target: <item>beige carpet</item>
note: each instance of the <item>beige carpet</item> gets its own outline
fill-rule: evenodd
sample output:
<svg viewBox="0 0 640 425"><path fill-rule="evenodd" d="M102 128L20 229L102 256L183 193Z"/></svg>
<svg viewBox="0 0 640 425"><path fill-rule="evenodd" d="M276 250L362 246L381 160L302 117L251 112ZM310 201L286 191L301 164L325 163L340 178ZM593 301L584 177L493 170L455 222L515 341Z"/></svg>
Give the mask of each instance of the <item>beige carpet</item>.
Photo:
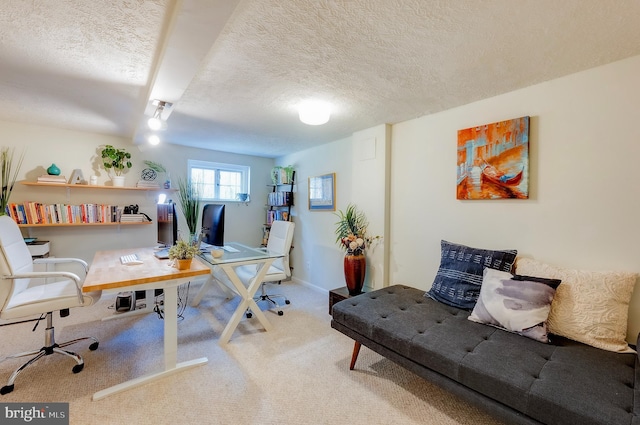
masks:
<svg viewBox="0 0 640 425"><path fill-rule="evenodd" d="M472 406L363 347L354 372L348 369L353 341L331 328L327 294L292 283L269 285L269 292L286 293L292 302L281 318L272 312L265 313L275 328L270 332L263 331L255 318L243 320L227 346L220 347L218 339L237 302L227 300L217 288L211 289L198 308L187 306L178 327L178 362L206 356L208 363L146 385L96 401L90 400L93 393L132 378L160 370L162 366L162 322L156 314L106 321L99 320L112 313L113 294L105 294L96 306L72 310L71 316L65 319L55 318L57 341L92 334L101 341L98 351L89 351L85 342L70 347L85 357L85 370L78 374L71 373L73 362L60 356L48 356L26 370L17 378L15 391L0 398L0 402L69 402L71 424L299 424L500 424ZM44 322L32 333L33 322L0 327L0 356L41 346ZM0 363L0 381L2 385L22 360L13 359ZM193 298L198 287L197 282L190 287L189 297Z"/></svg>

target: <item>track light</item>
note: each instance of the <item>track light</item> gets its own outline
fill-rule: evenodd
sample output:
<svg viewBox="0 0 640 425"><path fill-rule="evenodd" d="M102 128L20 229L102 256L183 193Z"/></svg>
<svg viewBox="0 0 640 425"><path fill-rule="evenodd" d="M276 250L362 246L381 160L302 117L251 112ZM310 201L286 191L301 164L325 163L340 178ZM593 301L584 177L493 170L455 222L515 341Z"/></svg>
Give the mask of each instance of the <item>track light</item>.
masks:
<svg viewBox="0 0 640 425"><path fill-rule="evenodd" d="M160 143L160 139L158 135L154 134L152 134L148 136L147 140L149 144L153 145L157 145Z"/></svg>
<svg viewBox="0 0 640 425"><path fill-rule="evenodd" d="M166 107L170 107L172 105L164 101L157 101L157 106L152 118L150 118L147 122L149 128L154 131L161 130L166 125L162 115Z"/></svg>

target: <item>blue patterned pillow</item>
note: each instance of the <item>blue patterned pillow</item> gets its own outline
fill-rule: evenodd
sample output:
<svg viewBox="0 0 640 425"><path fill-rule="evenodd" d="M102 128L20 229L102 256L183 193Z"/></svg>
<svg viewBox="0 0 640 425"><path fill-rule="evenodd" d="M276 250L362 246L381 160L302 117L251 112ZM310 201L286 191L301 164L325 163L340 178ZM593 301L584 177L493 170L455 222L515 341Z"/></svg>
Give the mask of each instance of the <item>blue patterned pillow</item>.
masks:
<svg viewBox="0 0 640 425"><path fill-rule="evenodd" d="M446 304L463 309L472 310L476 303L479 295L483 277L483 271L485 267L507 272L511 271L517 255L517 250L494 250L478 249L441 240L441 260L439 268L431 288L425 295Z"/></svg>
<svg viewBox="0 0 640 425"><path fill-rule="evenodd" d="M561 279L549 279L527 276L513 275L509 273L487 268L484 272L483 282L478 301L468 319L480 323L492 325L547 344L549 341L546 323L551 309L551 304L557 288L561 284Z"/></svg>

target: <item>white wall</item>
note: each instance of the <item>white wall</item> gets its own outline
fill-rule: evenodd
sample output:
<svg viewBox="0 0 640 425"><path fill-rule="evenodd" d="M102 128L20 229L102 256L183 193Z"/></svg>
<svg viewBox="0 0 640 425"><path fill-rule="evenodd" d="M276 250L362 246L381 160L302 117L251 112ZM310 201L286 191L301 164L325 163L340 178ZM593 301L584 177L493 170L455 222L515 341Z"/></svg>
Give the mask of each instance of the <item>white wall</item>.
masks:
<svg viewBox="0 0 640 425"><path fill-rule="evenodd" d="M187 160L192 159L247 165L251 167L251 201L248 205L232 202L226 203L225 238L256 246L260 244L262 237L262 227L265 221L265 204L273 159L263 158L169 145L145 146L136 147L127 140L98 134L0 121L1 147L16 147L16 155L24 151L25 157L18 180L35 181L38 176L46 173L46 168L54 162L68 179L75 168L81 169L86 180L93 174L98 175L99 184L104 185L109 179L97 160L99 147L107 143L126 148L132 155L133 168L126 173L126 186L135 186L144 167L144 159L161 163L167 168L175 185L176 178L186 176ZM154 224L141 226L99 227L48 227L24 229L23 234L51 241L52 255L80 257L90 262L97 250L130 247L153 246L156 240L156 192L105 190L71 189L26 186L17 184L13 192L10 202L35 201L53 203L98 203L123 205L138 204L141 211L146 213L154 219ZM188 229L180 211L179 231L182 237L188 237ZM177 193L172 193L171 197L177 202Z"/></svg>
<svg viewBox="0 0 640 425"><path fill-rule="evenodd" d="M335 224L338 218L332 211L309 211L308 206L308 178L336 172L336 201L337 209L344 209L352 198L352 148L351 137L334 142L277 159L278 165L294 165L296 172L295 205L292 211L292 219L296 225L291 258L294 280L328 290L345 285L342 264L343 253L335 242Z"/></svg>
<svg viewBox="0 0 640 425"><path fill-rule="evenodd" d="M517 249L520 255L528 256L563 267L602 270L640 271L640 228L638 224L640 186L638 181L640 98L640 56L436 114L394 125L392 135L391 246L391 283L402 283L424 289L429 289L439 263L439 241L443 239L476 247ZM530 200L456 201L455 171L457 129L530 115ZM629 340L634 342L640 327L640 291L635 290L629 322Z"/></svg>
<svg viewBox="0 0 640 425"><path fill-rule="evenodd" d="M521 254L567 268L640 272L640 227L637 220L640 207L637 165L640 155L640 141L637 123L640 117L640 86L636 77L640 74L640 56L629 59L439 113L392 125L390 152L384 156L390 163L390 173L382 180L379 175L363 174L357 163L358 141L382 134L377 127L329 144L280 158L280 165L292 164L296 166L299 181L295 212L297 227L294 243L294 279L327 290L343 285L342 252L335 243L335 216L328 213L309 212L306 205L308 177L336 171L338 208L343 209L350 202L363 203L378 229L384 232L384 249L390 260L388 284L401 283L428 290L439 265L440 239L474 246L498 249L515 248ZM525 116L530 116L530 200L456 201L456 151L457 131L471 126ZM633 343L640 330L640 290L635 290L630 309L628 339ZM390 185L387 217L377 217L375 207L388 181Z"/></svg>

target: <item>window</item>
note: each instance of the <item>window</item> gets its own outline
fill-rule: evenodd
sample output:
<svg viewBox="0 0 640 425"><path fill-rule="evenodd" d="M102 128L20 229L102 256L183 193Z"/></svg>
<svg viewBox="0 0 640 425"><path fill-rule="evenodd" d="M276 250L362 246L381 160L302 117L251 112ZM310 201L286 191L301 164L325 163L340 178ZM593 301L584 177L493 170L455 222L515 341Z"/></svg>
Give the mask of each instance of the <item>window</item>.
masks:
<svg viewBox="0 0 640 425"><path fill-rule="evenodd" d="M239 194L249 194L250 171L250 167L231 164L219 163L196 160L188 160L188 166L189 178L192 183L196 183L199 187L199 192L203 201L235 201L240 199Z"/></svg>

